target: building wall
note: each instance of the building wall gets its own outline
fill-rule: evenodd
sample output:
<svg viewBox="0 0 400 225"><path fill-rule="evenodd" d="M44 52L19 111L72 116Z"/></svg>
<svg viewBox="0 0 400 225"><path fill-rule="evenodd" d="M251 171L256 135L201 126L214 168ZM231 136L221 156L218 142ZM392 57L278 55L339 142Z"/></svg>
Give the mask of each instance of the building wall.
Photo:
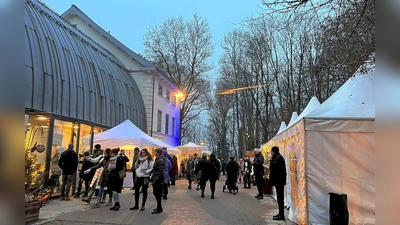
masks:
<svg viewBox="0 0 400 225"><path fill-rule="evenodd" d="M174 83L156 69L154 65L149 62L126 47L106 31L100 27L85 14L76 6L72 5L70 9L69 9L61 15L65 19L82 32L88 36L94 41L98 43L119 59L129 71L129 73L134 79L138 85L145 106L146 114L147 134L169 144L174 146L179 144L179 126L180 116L179 118L180 105L171 104L171 102L157 96L158 86L159 83L163 85L164 89L164 96L167 89L171 94L175 94L179 91ZM165 119L165 115L168 114L176 118L175 134L165 134L165 129L163 124L162 132L157 132L157 113L159 109L163 112L163 122ZM171 127L172 122L171 120L170 125Z"/></svg>

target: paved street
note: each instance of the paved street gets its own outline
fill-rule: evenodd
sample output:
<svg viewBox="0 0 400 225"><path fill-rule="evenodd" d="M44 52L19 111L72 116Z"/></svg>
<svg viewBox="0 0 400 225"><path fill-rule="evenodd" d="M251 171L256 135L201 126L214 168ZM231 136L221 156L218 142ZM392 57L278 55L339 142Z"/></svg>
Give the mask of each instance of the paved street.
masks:
<svg viewBox="0 0 400 225"><path fill-rule="evenodd" d="M258 200L253 197L256 195L256 187L249 189L242 189L243 185L239 183L239 194L233 195L222 191L224 178L217 182L215 199L210 198L209 182L208 182L204 198L200 198L200 191L192 190L187 190L187 181L183 179L177 180L176 185L169 188L168 200L163 200L164 213L151 215L156 203L150 187L145 211L132 211L128 209L133 206L134 200L133 191L126 188L120 196L121 200L121 209L118 211L112 211L102 203L101 208L93 209L86 203L74 198L67 202L56 199L51 201L41 208L39 220L30 224L67 225L114 224L147 224L145 225L161 224L165 225L172 224L192 224L190 225L205 224L221 225L228 224L288 224L293 225L292 221L276 221L272 220L272 216L277 214L277 205L274 199L268 195L265 195L263 200ZM285 210L286 216L289 211Z"/></svg>

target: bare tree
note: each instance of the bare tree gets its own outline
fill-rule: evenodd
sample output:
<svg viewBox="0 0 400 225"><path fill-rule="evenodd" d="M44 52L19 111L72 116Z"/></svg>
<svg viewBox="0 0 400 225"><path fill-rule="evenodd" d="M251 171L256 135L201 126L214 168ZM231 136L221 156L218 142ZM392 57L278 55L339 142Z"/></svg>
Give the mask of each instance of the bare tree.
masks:
<svg viewBox="0 0 400 225"><path fill-rule="evenodd" d="M166 19L162 25L151 28L144 36L144 43L145 47L144 54L149 59L158 67L162 70L177 84L179 88L185 92L186 96L185 100L181 103L181 138L185 137L189 125L192 120L199 116L202 111L206 110L204 103L204 95L210 94L210 86L208 73L212 68L207 60L212 56L214 48L211 41L212 36L209 28L208 21L195 14L192 20L186 22L182 17Z"/></svg>

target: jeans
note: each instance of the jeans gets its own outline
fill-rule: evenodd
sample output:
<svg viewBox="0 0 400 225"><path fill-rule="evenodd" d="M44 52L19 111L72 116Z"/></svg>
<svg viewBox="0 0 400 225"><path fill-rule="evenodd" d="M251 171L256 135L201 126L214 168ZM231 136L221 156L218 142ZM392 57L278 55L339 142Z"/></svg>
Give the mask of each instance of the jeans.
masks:
<svg viewBox="0 0 400 225"><path fill-rule="evenodd" d="M119 203L120 201L119 197L119 193L115 191L111 192L113 193L114 201L115 203Z"/></svg>
<svg viewBox="0 0 400 225"><path fill-rule="evenodd" d="M147 199L148 193L148 186L149 178L147 177L136 177L135 192L135 205L138 205L139 203L139 195L140 189L142 186L142 191L143 197L142 202L142 206L146 206L145 205Z"/></svg>
<svg viewBox="0 0 400 225"><path fill-rule="evenodd" d="M244 179L244 187L246 187L246 186L250 188L251 186L251 184L250 173L245 173L244 176L243 181Z"/></svg>
<svg viewBox="0 0 400 225"><path fill-rule="evenodd" d="M70 175L64 175L63 173L62 177L61 192L61 197L69 197L69 193L72 185L72 182L74 174Z"/></svg>
<svg viewBox="0 0 400 225"><path fill-rule="evenodd" d="M163 184L157 183L153 183L153 195L155 196L157 203L157 209L162 209L161 200L163 189L162 191L163 187Z"/></svg>

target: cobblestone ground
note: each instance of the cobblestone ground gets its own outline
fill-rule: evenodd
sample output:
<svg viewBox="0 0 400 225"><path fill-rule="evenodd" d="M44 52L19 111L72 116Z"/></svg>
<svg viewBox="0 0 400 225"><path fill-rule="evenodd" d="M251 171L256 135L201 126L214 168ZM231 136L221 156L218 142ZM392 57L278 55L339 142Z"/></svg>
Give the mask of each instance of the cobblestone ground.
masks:
<svg viewBox="0 0 400 225"><path fill-rule="evenodd" d="M73 199L67 202L57 200L53 200L48 204L42 207L39 220L30 224L63 225L120 224L166 225L171 224L200 225L223 225L227 224L231 225L240 224L253 225L260 224L295 224L287 219L284 221L276 221L272 220L272 216L277 214L277 205L274 199L267 195L265 195L263 200L258 200L253 197L256 195L256 187L249 189L243 189L241 184L239 184L239 193L235 195L222 191L224 177L221 181L217 181L215 199L210 199L211 193L208 182L205 194L206 198L200 198L200 191L192 190L187 190L187 181L182 179L177 181L175 186L170 186L169 191L168 199L162 202L164 210L162 214L150 214L156 205L156 203L150 187L145 211L132 211L128 209L133 206L134 200L133 191L126 188L120 196L121 202L121 209L118 211L109 210L103 203L100 208L92 209L88 204L83 202L79 199Z"/></svg>

